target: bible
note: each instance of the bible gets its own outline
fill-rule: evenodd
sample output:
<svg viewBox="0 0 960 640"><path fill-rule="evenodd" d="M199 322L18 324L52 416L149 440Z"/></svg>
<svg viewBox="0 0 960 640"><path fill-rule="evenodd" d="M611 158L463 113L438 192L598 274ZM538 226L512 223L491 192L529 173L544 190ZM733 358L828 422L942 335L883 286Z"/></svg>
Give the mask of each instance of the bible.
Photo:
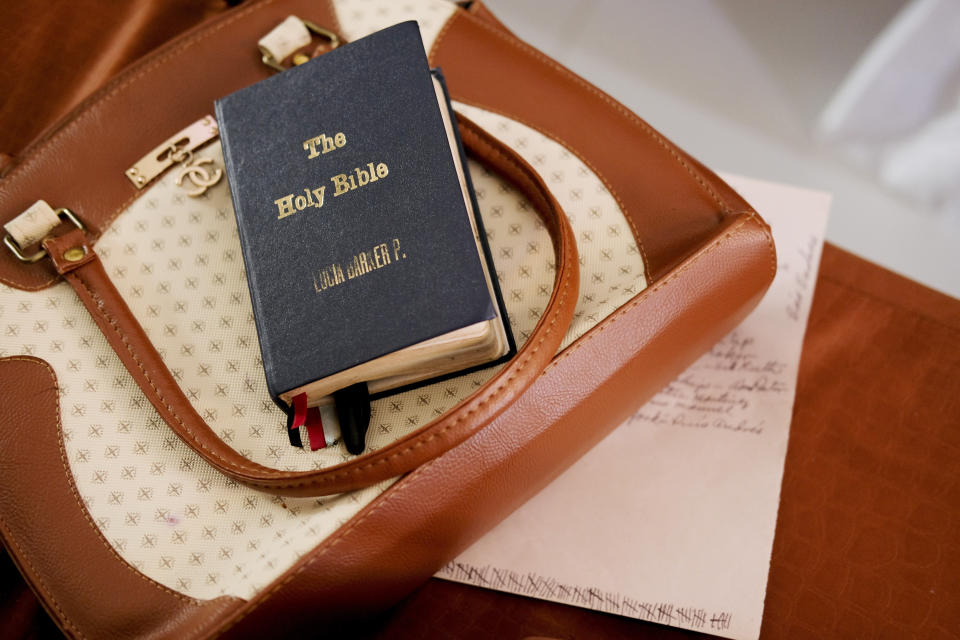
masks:
<svg viewBox="0 0 960 640"><path fill-rule="evenodd" d="M405 22L368 36L217 100L215 107L268 388L272 397L289 412L297 398L311 408L331 403L338 393L362 385L371 398L509 358L516 351L442 74L429 68L416 22Z"/></svg>

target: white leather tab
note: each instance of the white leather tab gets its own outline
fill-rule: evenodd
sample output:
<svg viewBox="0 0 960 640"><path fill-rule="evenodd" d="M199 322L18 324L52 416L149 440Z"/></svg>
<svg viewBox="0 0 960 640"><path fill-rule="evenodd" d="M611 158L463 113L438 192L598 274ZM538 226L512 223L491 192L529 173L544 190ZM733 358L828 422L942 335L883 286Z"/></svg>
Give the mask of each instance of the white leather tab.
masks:
<svg viewBox="0 0 960 640"><path fill-rule="evenodd" d="M258 41L258 47L263 54L270 57L278 63L297 50L307 45L311 42L310 32L302 20L295 16L291 15Z"/></svg>
<svg viewBox="0 0 960 640"><path fill-rule="evenodd" d="M17 244L21 248L26 248L36 243L52 231L60 222L58 215L50 205L43 200L39 200L12 220L4 225L5 230Z"/></svg>

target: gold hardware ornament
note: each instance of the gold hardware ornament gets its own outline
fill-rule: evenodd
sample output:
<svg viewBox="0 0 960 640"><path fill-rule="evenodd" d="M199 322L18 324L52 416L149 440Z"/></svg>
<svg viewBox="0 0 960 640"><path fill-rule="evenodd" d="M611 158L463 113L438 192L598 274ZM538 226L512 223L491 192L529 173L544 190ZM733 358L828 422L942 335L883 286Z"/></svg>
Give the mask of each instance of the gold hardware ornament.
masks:
<svg viewBox="0 0 960 640"><path fill-rule="evenodd" d="M24 255L23 250L9 233L4 236L3 242L19 261L27 263L35 263L48 255L46 249L41 249L30 255ZM82 231L86 229L82 223L70 209L66 208L58 208L54 211L60 218L66 221L71 222L74 226Z"/></svg>
<svg viewBox="0 0 960 640"><path fill-rule="evenodd" d="M217 124L212 115L206 115L163 142L126 170L125 174L137 189L141 190L174 164L182 161L181 151L190 153L202 145L216 138L219 133ZM193 181L198 186L212 179L205 168L204 174L195 176L201 181ZM218 169L212 182L205 184L200 194L218 181L222 172ZM212 160L203 159L195 164L211 164Z"/></svg>
<svg viewBox="0 0 960 640"><path fill-rule="evenodd" d="M177 185L186 188L183 183L187 177L196 188L187 192L190 197L201 197L209 187L218 183L223 174L222 169L216 167L213 176L204 165L214 165L213 159L207 158L195 159L191 151L170 146L170 156L175 161L180 163L183 168L176 180Z"/></svg>
<svg viewBox="0 0 960 640"><path fill-rule="evenodd" d="M63 258L70 262L76 262L84 258L86 254L86 250L82 247L73 247L63 252Z"/></svg>
<svg viewBox="0 0 960 640"><path fill-rule="evenodd" d="M337 48L340 43L338 35L332 31L307 20L297 18L311 33L329 41L331 50ZM275 56L270 51L263 47L259 47L262 54L262 62L267 66L277 71L283 71L287 69L281 65L282 60L277 60ZM294 56L293 61L296 66L311 59L305 54L301 53Z"/></svg>

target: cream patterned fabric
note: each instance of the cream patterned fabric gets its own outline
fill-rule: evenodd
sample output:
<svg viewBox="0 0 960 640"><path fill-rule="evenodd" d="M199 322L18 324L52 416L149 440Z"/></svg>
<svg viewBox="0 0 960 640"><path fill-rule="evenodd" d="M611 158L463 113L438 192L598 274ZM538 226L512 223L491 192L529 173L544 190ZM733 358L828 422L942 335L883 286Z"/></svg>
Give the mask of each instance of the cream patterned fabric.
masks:
<svg viewBox="0 0 960 640"><path fill-rule="evenodd" d="M318 499L282 499L245 488L215 472L169 431L129 376L68 284L61 283L40 292L24 292L0 285L0 357L27 353L47 360L57 373L69 468L96 524L120 555L152 579L193 597L210 598L225 594L247 598L268 583L382 492L392 481L360 491ZM96 245L104 266L196 409L229 445L259 463L286 470L319 468L339 462L349 456L339 445L313 453L288 446L283 416L267 395L232 207L225 182L214 187L201 199L188 198L171 173L158 180L116 220ZM540 171L574 224L581 256L581 295L567 344L645 286L642 264L623 215L595 175L563 147L529 128L496 115L458 104L467 115L518 150ZM471 161L470 169L514 332L520 343L530 334L551 293L553 275L551 239L526 200L493 174ZM367 445L374 450L422 426L479 387L494 372L489 370L376 401ZM351 0L337 3L346 36L353 38L414 14L428 16L433 38L451 9L442 1L395 3ZM196 153L223 166L219 142Z"/></svg>
<svg viewBox="0 0 960 640"><path fill-rule="evenodd" d="M561 346L565 347L646 286L643 262L629 226L615 200L593 171L567 149L524 124L466 104L454 103L455 110L471 119L516 151L539 173L562 206L575 231L580 265L580 298L573 321ZM500 250L502 259L510 255L515 247ZM485 221L496 214L489 212L481 205ZM487 232L492 242L498 230L492 229ZM508 234L520 235L514 229L508 225ZM504 296L509 294L504 283Z"/></svg>

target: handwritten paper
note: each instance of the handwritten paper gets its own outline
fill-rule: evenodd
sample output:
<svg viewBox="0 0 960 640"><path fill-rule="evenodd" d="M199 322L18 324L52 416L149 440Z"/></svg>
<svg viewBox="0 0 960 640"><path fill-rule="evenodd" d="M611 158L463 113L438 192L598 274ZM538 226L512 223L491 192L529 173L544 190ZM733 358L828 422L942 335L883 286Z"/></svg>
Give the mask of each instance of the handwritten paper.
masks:
<svg viewBox="0 0 960 640"><path fill-rule="evenodd" d="M553 483L436 575L443 578L738 639L756 639L759 634L800 355L822 247L830 199L828 194L729 175L724 177L770 223L778 250L778 274L759 307L737 328Z"/></svg>

